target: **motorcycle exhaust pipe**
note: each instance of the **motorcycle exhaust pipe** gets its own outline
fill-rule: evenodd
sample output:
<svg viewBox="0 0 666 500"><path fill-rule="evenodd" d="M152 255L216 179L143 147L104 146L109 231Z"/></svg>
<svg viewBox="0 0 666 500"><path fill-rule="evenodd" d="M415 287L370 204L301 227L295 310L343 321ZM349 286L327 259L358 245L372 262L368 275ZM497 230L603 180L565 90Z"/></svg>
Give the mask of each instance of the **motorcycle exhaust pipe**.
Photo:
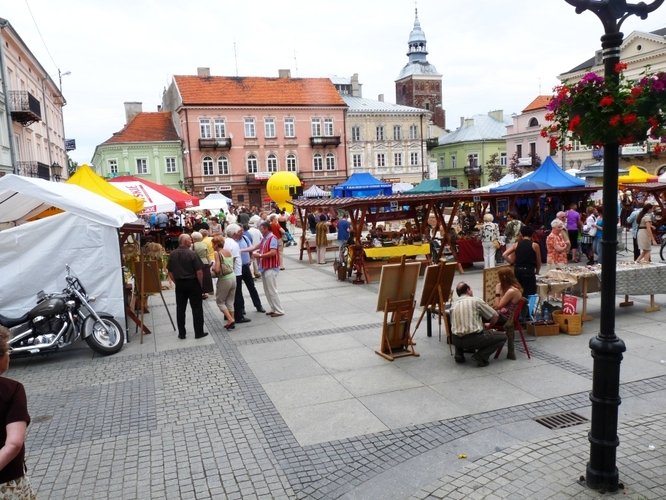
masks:
<svg viewBox="0 0 666 500"><path fill-rule="evenodd" d="M41 350L50 348L56 344L70 325L65 321L61 329L52 341L48 343L26 346L22 346L12 347L12 351L17 353L22 352L29 352L33 354L39 353Z"/></svg>

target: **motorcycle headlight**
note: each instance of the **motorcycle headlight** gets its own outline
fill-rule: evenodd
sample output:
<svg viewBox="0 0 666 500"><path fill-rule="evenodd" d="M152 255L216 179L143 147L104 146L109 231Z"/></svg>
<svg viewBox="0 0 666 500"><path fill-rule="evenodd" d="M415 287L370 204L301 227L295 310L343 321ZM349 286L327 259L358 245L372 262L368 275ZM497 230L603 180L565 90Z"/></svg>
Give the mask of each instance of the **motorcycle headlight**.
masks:
<svg viewBox="0 0 666 500"><path fill-rule="evenodd" d="M66 303L67 308L72 309L76 307L76 301L72 300L67 300Z"/></svg>

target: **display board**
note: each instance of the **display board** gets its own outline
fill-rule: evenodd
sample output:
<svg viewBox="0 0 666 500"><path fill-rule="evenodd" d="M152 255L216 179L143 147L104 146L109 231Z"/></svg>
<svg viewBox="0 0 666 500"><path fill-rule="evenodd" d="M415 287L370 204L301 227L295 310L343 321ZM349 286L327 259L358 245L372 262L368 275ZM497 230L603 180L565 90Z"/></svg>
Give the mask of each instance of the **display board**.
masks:
<svg viewBox="0 0 666 500"><path fill-rule="evenodd" d="M402 264L389 264L382 266L379 287L377 305L377 311L384 311L385 306L387 299L396 300L409 299L407 298L414 297L421 264L420 262L410 262Z"/></svg>
<svg viewBox="0 0 666 500"><path fill-rule="evenodd" d="M448 262L442 264L442 270L440 274L440 265L438 264L428 266L425 271L424 283L419 307L434 306L438 306L440 298L436 288L439 283L442 294L442 300L444 303L449 300L455 273L457 266L457 262Z"/></svg>
<svg viewBox="0 0 666 500"><path fill-rule="evenodd" d="M161 262L153 260L136 262L135 266L136 274L135 272L136 288L137 292L141 295L157 293L161 292L160 272L159 271Z"/></svg>
<svg viewBox="0 0 666 500"><path fill-rule="evenodd" d="M496 285L499 283L498 272L500 268L507 267L507 265L503 265L484 269L483 280L483 300L487 303L492 306L494 305L494 298Z"/></svg>

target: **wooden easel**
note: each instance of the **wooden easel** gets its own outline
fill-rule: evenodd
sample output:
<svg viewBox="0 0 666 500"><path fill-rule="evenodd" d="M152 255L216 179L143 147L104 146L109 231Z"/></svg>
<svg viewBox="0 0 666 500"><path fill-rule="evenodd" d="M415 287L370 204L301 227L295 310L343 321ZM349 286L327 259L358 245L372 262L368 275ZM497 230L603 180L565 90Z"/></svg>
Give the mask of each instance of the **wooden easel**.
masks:
<svg viewBox="0 0 666 500"><path fill-rule="evenodd" d="M441 326L443 317L447 340L452 355L451 330L449 319L445 310L446 304L451 298L451 289L455 272L458 266L458 262L446 262L440 261L438 264L428 267L426 271L420 305L423 309L415 327L413 336L420 325L423 318L426 313L439 312L439 337L441 341Z"/></svg>
<svg viewBox="0 0 666 500"><path fill-rule="evenodd" d="M382 279L380 283L380 297L386 297L383 302L384 318L382 328L382 334L379 349L374 352L390 361L400 357L411 356L419 356L414 349L413 335L409 334L415 306L413 287L411 283L407 283L406 272L409 266L410 271L414 270L414 280L418 279L418 270L415 266L420 267L419 263L411 263L407 266L403 255L400 264L394 266L390 265L384 266L382 270ZM397 280L388 274L397 271ZM391 292L386 290L391 287Z"/></svg>
<svg viewBox="0 0 666 500"><path fill-rule="evenodd" d="M141 328L141 336L140 343L143 344L143 336L145 332L144 320L145 304L147 304L147 297L152 294L159 293L172 325L175 332L176 328L162 292L159 271L159 262L154 260L144 260L141 253L135 276L137 282L136 284L139 291L139 298L141 310L138 326Z"/></svg>

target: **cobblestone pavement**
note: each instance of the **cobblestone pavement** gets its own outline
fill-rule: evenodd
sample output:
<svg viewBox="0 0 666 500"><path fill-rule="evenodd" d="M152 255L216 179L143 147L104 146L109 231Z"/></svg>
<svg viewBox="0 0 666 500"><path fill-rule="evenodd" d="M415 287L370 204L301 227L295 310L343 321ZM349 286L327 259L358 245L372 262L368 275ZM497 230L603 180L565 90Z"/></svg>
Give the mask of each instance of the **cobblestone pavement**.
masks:
<svg viewBox="0 0 666 500"><path fill-rule="evenodd" d="M520 435L522 423L547 414L589 408L588 391L519 405L335 441L303 446L299 444L237 348L242 344L279 341L279 335L270 339L232 340L224 330L214 304L205 301L206 324L214 344L120 357L93 358L85 344L52 357L14 361L9 376L25 384L32 418L27 443L27 458L30 477L41 498L197 498L518 498L601 498L577 482L589 451L586 436L580 426L554 432L550 438L530 440L528 434L509 448L494 440L494 430L505 427ZM618 462L628 498L666 498L666 479L664 417L666 413L666 374L622 384L622 399L661 401L656 412L622 422ZM590 369L531 346L532 357L562 366L591 380ZM304 336L323 336L379 326L373 323L294 334ZM422 474L421 486L406 493L397 484L403 477ZM455 458L460 449L474 449L475 443L480 451L473 462ZM175 309L171 299L166 306Z"/></svg>

